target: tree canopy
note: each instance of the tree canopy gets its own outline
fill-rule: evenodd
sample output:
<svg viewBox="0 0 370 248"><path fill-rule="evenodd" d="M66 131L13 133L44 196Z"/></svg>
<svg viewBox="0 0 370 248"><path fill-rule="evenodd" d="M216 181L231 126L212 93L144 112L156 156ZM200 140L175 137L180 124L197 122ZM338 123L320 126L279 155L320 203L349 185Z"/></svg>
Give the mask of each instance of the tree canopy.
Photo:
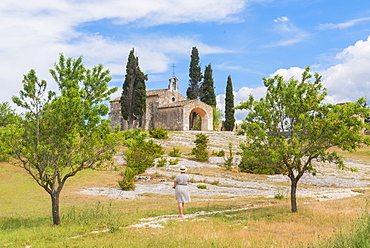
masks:
<svg viewBox="0 0 370 248"><path fill-rule="evenodd" d="M235 115L234 105L234 101L233 88L232 83L231 76L228 76L226 88L225 105L225 121L224 126L226 131L232 131L234 128L235 123L235 119L234 115Z"/></svg>
<svg viewBox="0 0 370 248"><path fill-rule="evenodd" d="M126 66L126 71L125 80L123 84L123 89L120 101L121 105L121 112L124 120L128 121L127 122L128 129L133 129L141 124L143 116L146 110L146 87L145 83L148 79L147 75L142 72L139 66L138 56L137 58L134 53L134 49L132 49L129 54L128 59Z"/></svg>
<svg viewBox="0 0 370 248"><path fill-rule="evenodd" d="M58 87L58 92L46 92L47 84L46 80L39 80L33 68L22 80L23 88L18 96L13 96L13 102L25 109L25 115L20 124L7 126L0 129L0 141L10 149L11 156L17 159L15 163L25 169L37 183L50 195L52 203L52 216L54 225L60 224L59 207L59 199L60 193L68 178L75 176L79 171L89 168L94 168L104 165L105 161L110 161L120 140L118 132L112 132L108 119L101 118L108 113L109 109L103 102L108 100L111 93L115 92L117 88L109 89L108 84L110 79L108 70L104 70L102 64L89 69L85 68L82 62L82 56L76 59L66 58L61 54L58 62L50 72Z"/></svg>
<svg viewBox="0 0 370 248"><path fill-rule="evenodd" d="M15 110L11 108L8 102L3 102L1 103L0 104L0 127L3 126L5 126L9 124L13 124L19 121L20 121L21 117L17 114L16 114Z"/></svg>
<svg viewBox="0 0 370 248"><path fill-rule="evenodd" d="M204 78L203 82L201 86L200 93L200 100L205 103L213 107L216 107L216 99L213 75L211 64L210 64L205 67Z"/></svg>
<svg viewBox="0 0 370 248"><path fill-rule="evenodd" d="M0 103L0 128L2 127L6 127L7 125L19 123L21 120L21 116L15 113L15 110L11 108L9 103L7 102L4 102ZM11 150L0 138L0 160L5 160L9 159L11 151Z"/></svg>
<svg viewBox="0 0 370 248"><path fill-rule="evenodd" d="M369 114L369 110L363 107L365 99L361 98L356 102L337 105L323 103L326 93L321 82L321 76L317 74L312 75L308 66L299 81L292 78L286 82L280 75L273 78L263 78L264 85L267 89L265 97L257 101L251 95L248 101L242 103L236 108L247 110L248 114L241 126L242 130L246 137L246 141L242 146L242 160L239 166L242 171L251 172L257 172L261 169L270 169L274 172L280 172L287 175L291 182L291 206L292 212L297 212L296 195L297 183L306 171L315 173L315 167L320 162L332 162L344 167L343 159L335 152L327 149L336 146L341 149L351 151L357 149L363 144L370 144L369 138L361 133L366 126L363 120Z"/></svg>
<svg viewBox="0 0 370 248"><path fill-rule="evenodd" d="M189 69L189 86L186 93L187 97L192 100L193 99L199 99L200 89L200 81L201 83L203 77L202 75L200 63L199 53L197 48L193 47L192 49L191 58Z"/></svg>

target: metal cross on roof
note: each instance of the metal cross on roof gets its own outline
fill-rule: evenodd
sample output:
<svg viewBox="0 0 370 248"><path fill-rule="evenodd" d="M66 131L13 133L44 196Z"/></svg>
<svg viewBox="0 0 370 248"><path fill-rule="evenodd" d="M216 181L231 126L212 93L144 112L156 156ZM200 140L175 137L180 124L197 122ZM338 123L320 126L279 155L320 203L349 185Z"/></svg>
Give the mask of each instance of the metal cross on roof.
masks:
<svg viewBox="0 0 370 248"><path fill-rule="evenodd" d="M172 66L173 70L173 75L171 76L175 77L175 67L177 67L173 64Z"/></svg>

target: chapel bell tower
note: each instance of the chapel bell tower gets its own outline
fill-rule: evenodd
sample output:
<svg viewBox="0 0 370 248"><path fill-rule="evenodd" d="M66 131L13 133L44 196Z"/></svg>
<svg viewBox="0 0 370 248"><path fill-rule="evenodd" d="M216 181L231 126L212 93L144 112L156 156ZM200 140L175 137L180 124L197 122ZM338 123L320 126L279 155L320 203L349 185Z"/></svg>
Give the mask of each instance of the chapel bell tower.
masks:
<svg viewBox="0 0 370 248"><path fill-rule="evenodd" d="M175 91L178 92L178 79L174 76L170 78L169 81L168 89L171 91Z"/></svg>

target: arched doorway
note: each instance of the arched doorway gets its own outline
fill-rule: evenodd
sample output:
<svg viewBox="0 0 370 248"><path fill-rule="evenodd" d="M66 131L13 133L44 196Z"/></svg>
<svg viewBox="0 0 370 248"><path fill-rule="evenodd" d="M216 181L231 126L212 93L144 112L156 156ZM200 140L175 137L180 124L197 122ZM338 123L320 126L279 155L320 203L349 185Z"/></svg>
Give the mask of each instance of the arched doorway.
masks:
<svg viewBox="0 0 370 248"><path fill-rule="evenodd" d="M208 120L206 111L200 108L195 108L193 109L192 109L189 115L189 130L197 130L208 131Z"/></svg>

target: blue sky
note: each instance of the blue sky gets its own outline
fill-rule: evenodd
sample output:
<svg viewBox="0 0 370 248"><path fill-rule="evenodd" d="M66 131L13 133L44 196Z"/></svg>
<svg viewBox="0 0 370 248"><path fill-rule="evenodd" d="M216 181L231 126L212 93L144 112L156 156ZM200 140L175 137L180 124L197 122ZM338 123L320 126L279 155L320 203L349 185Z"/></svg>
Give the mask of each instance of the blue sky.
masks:
<svg viewBox="0 0 370 248"><path fill-rule="evenodd" d="M327 101L332 103L354 101L363 96L370 98L370 1L364 0L213 0L102 0L81 1L75 0L54 1L42 0L30 1L2 0L0 4L0 87L0 102L11 101L11 96L20 93L22 76L32 68L36 69L39 78L48 80L50 89L56 88L48 73L58 58L58 54L62 53L69 57L83 56L85 64L89 67L100 64L111 71L112 80L110 86L119 86L119 90L112 98L120 95L129 51L134 48L139 60L141 69L148 75L147 89L161 89L166 87L175 64L175 75L179 80L181 93L185 94L188 83L188 72L192 47L196 46L199 50L202 69L211 62L219 108L223 110L223 105L227 76L231 75L234 88L235 104L247 99L250 93L258 98L265 94L261 78L279 74L287 78L298 77L306 66L323 76L323 81L328 93ZM244 115L238 111L236 119L242 119Z"/></svg>

